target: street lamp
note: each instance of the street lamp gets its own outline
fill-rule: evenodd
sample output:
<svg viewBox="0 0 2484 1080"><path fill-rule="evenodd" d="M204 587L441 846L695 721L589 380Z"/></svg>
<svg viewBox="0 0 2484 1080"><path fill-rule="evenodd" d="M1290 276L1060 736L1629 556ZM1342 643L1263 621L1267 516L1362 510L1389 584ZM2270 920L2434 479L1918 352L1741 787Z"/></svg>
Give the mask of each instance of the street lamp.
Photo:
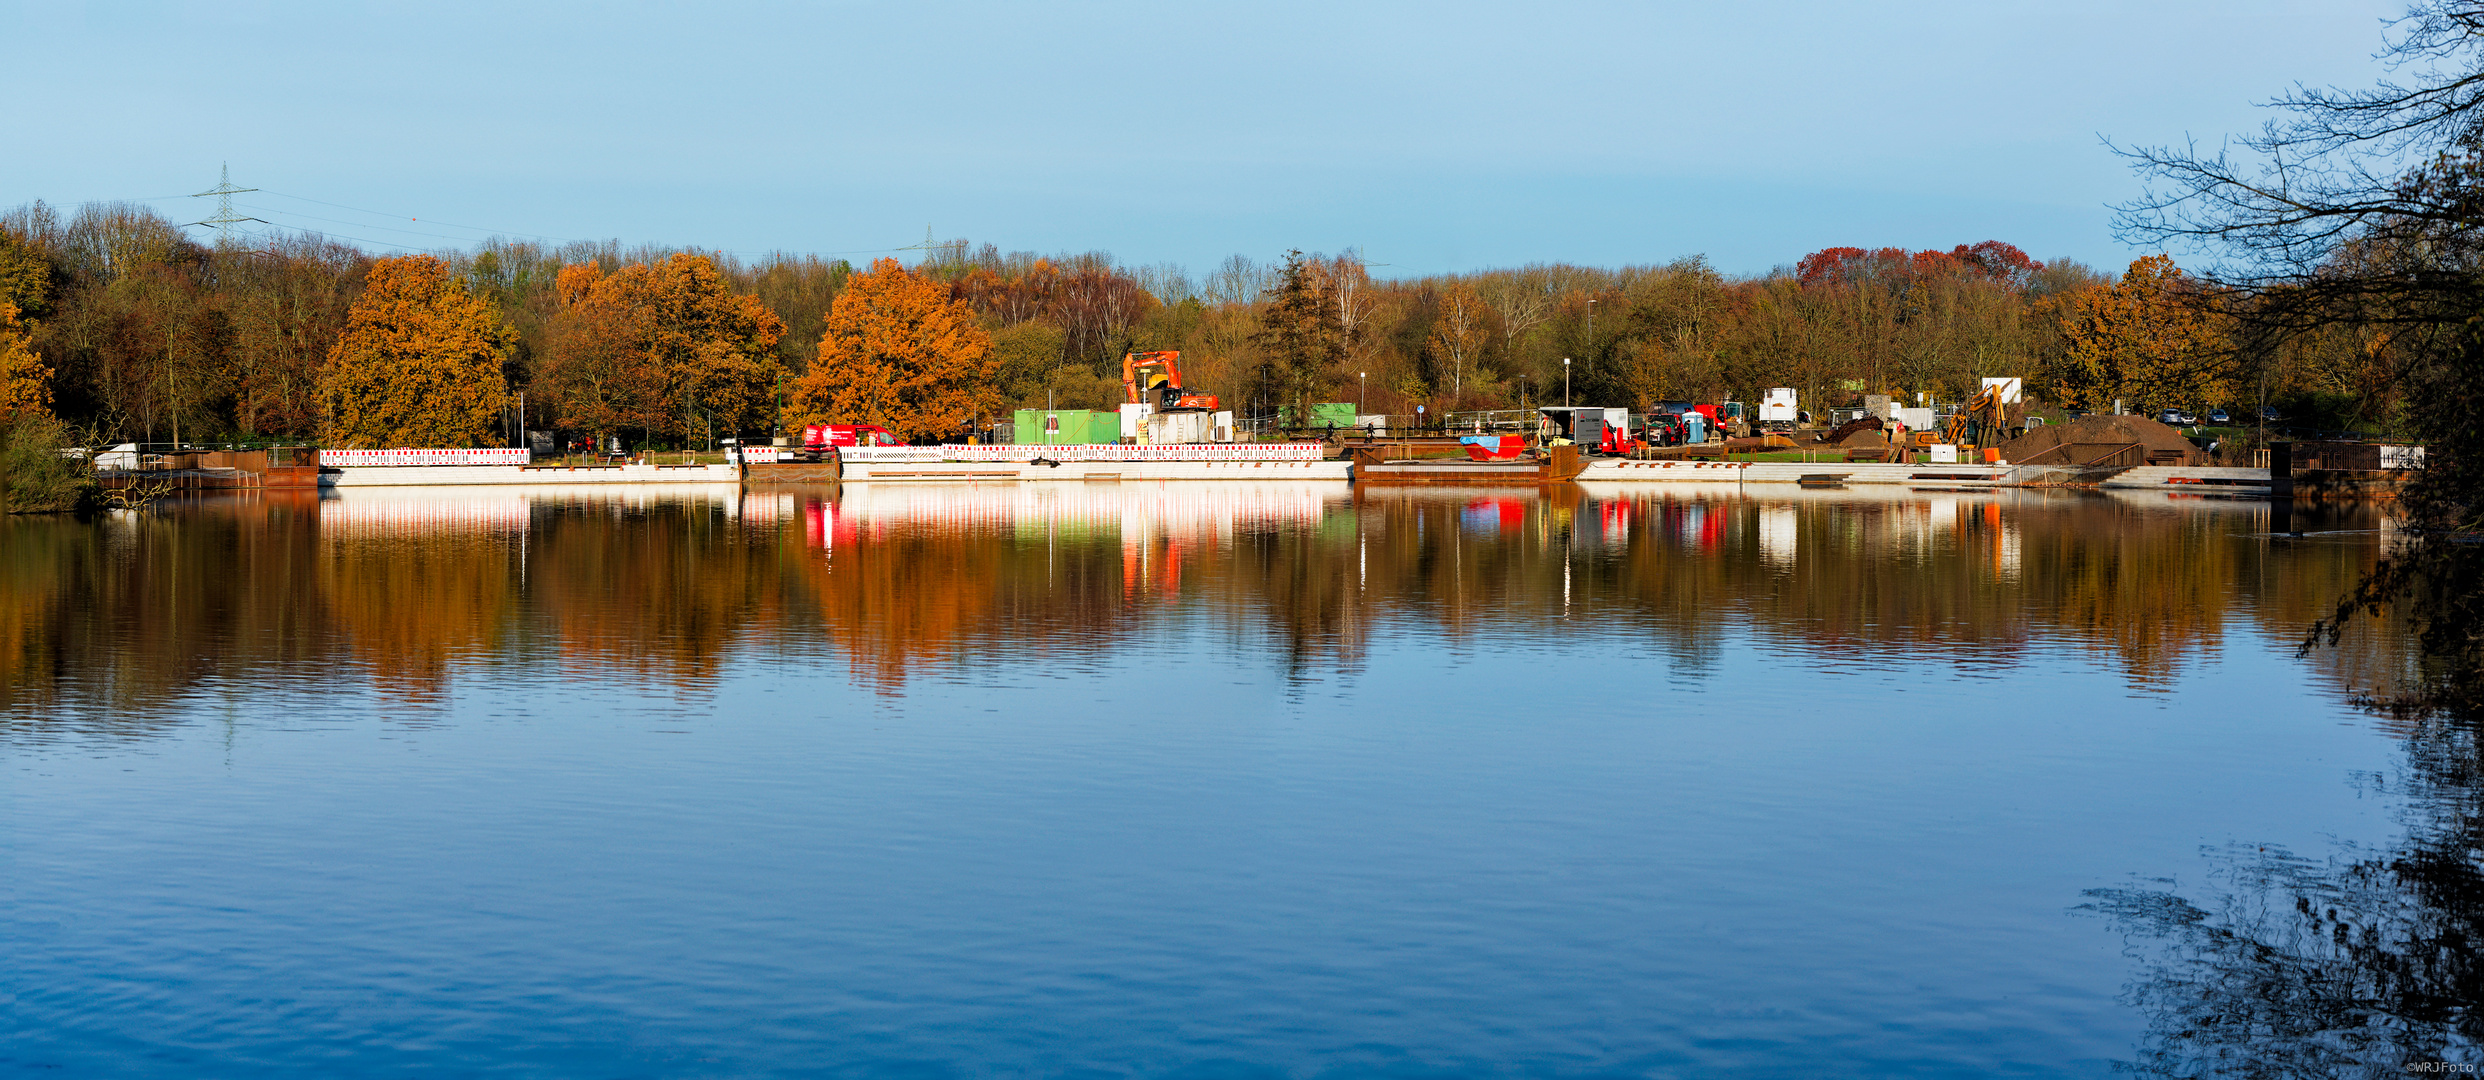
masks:
<svg viewBox="0 0 2484 1080"><path fill-rule="evenodd" d="M1358 372L1358 415L1367 410L1367 372Z"/></svg>
<svg viewBox="0 0 2484 1080"><path fill-rule="evenodd" d="M1570 379L1570 372L1571 358L1564 357L1562 362L1564 366L1564 406L1569 407L1571 398Z"/></svg>

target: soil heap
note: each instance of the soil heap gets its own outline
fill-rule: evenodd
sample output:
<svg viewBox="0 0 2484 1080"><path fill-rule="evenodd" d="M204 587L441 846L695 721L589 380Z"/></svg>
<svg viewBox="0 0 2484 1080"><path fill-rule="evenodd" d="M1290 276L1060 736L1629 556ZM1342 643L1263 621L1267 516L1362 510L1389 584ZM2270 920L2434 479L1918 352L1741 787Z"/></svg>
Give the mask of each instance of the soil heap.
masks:
<svg viewBox="0 0 2484 1080"><path fill-rule="evenodd" d="M2083 465L2100 460L2135 443L2140 445L2147 464L2208 465L2209 456L2171 427L2148 418L2131 415L2100 415L2085 417L2063 424L2038 426L2000 448L2002 459L2013 464Z"/></svg>
<svg viewBox="0 0 2484 1080"><path fill-rule="evenodd" d="M1886 445L1886 438L1881 434L1885 424L1879 417L1867 415L1844 423L1820 436L1820 442L1841 446L1850 445L1848 440L1868 431L1878 439L1869 445Z"/></svg>

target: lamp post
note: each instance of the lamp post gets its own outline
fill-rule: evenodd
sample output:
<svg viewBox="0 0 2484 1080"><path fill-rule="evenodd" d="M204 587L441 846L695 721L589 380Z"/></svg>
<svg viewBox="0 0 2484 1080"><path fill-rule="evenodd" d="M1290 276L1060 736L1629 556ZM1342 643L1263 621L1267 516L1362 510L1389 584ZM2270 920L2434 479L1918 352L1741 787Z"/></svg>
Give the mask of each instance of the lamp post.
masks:
<svg viewBox="0 0 2484 1080"><path fill-rule="evenodd" d="M1564 357L1562 362L1564 366L1564 406L1569 407L1571 397L1570 372L1571 358Z"/></svg>
<svg viewBox="0 0 2484 1080"><path fill-rule="evenodd" d="M1359 414L1366 410L1367 404L1367 372L1358 372L1358 422Z"/></svg>

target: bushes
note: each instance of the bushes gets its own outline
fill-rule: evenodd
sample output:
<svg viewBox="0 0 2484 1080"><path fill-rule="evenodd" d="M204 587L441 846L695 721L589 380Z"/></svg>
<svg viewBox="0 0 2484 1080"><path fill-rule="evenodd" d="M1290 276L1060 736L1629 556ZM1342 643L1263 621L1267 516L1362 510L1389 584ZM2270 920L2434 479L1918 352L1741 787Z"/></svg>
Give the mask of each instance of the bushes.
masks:
<svg viewBox="0 0 2484 1080"><path fill-rule="evenodd" d="M39 412L27 411L10 418L0 416L0 494L8 513L44 513L92 510L100 497L100 488L89 463L64 457L60 451L69 444L72 429L55 418Z"/></svg>

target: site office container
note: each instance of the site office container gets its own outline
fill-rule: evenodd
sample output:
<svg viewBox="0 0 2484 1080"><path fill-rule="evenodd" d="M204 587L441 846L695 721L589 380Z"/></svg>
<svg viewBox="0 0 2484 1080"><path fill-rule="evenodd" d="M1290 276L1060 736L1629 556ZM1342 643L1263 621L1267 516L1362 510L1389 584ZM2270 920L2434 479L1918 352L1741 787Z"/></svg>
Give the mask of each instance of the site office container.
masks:
<svg viewBox="0 0 2484 1080"><path fill-rule="evenodd" d="M1015 412L1012 427L1012 441L1018 445L1055 445L1114 444L1120 441L1121 418L1119 412L1069 409L1022 409Z"/></svg>
<svg viewBox="0 0 2484 1080"><path fill-rule="evenodd" d="M1309 420L1304 424L1295 423L1296 411L1292 405L1280 405L1278 409L1278 426L1287 428L1302 427L1320 429L1333 426L1341 430L1349 430L1355 427L1357 422L1357 409L1354 403L1311 403L1308 410Z"/></svg>

